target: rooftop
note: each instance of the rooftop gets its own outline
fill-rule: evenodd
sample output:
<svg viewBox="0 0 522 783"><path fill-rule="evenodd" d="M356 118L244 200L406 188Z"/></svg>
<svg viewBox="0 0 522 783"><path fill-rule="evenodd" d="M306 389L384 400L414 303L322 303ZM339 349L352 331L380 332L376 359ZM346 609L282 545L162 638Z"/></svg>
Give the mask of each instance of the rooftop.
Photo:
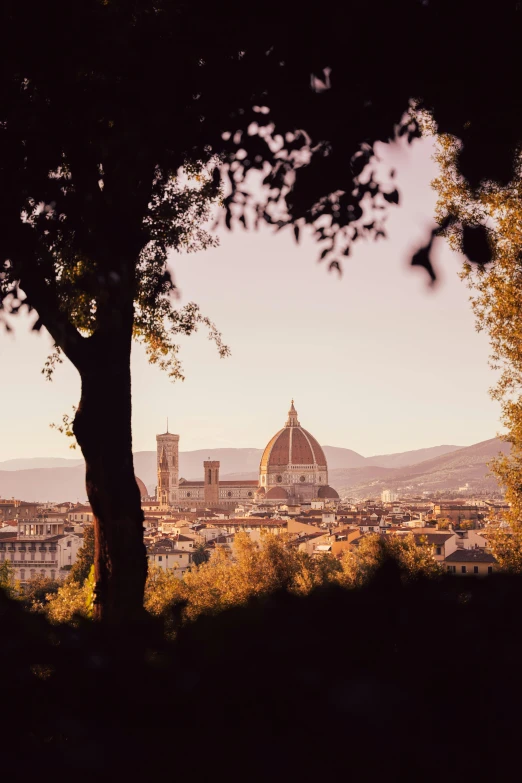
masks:
<svg viewBox="0 0 522 783"><path fill-rule="evenodd" d="M485 563L493 564L497 562L496 558L490 553L482 549L458 549L445 558L445 562L454 562L458 563L462 562Z"/></svg>

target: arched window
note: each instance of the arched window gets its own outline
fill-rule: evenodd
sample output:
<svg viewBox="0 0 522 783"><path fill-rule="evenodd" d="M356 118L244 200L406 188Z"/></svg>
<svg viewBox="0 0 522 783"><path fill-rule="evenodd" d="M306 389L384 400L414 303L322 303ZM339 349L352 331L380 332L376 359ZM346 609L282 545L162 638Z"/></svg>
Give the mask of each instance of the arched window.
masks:
<svg viewBox="0 0 522 783"><path fill-rule="evenodd" d="M229 491L227 494L228 497L232 497L232 492Z"/></svg>
<svg viewBox="0 0 522 783"><path fill-rule="evenodd" d="M208 472L208 483L211 484L212 482L212 478L211 469L209 469Z"/></svg>

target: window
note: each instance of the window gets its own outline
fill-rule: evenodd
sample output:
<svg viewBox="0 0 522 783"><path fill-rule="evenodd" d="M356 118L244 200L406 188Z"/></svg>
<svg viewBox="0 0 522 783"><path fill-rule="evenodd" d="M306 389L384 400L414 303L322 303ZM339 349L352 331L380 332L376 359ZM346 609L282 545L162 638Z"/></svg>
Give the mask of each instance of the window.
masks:
<svg viewBox="0 0 522 783"><path fill-rule="evenodd" d="M493 568L494 567L490 566L488 568L488 574L492 574L493 572Z"/></svg>
<svg viewBox="0 0 522 783"><path fill-rule="evenodd" d="M439 546L437 547L436 548L436 555L440 555L442 554L442 550L440 546Z"/></svg>
<svg viewBox="0 0 522 783"><path fill-rule="evenodd" d="M72 543L70 539L67 543L67 547L71 547L72 545Z"/></svg>
<svg viewBox="0 0 522 783"><path fill-rule="evenodd" d="M463 574L467 573L467 567L464 565L462 565L461 568L461 573Z"/></svg>
<svg viewBox="0 0 522 783"><path fill-rule="evenodd" d="M45 551L42 551L41 554L41 561L45 561L46 557Z"/></svg>
<svg viewBox="0 0 522 783"><path fill-rule="evenodd" d="M158 556L158 561L161 562L162 560L162 556Z"/></svg>
<svg viewBox="0 0 522 783"><path fill-rule="evenodd" d="M277 483L282 483L282 476L280 475L278 475L276 481L277 479Z"/></svg>
<svg viewBox="0 0 522 783"><path fill-rule="evenodd" d="M252 492L250 491L247 493L248 497L252 497Z"/></svg>
<svg viewBox="0 0 522 783"><path fill-rule="evenodd" d="M456 572L456 568L457 567L449 565L451 566L447 566L447 569L448 573L452 573L455 574Z"/></svg>
<svg viewBox="0 0 522 783"><path fill-rule="evenodd" d="M474 574L478 574L479 572L479 568L478 566L474 566L473 568L473 572Z"/></svg>
<svg viewBox="0 0 522 783"><path fill-rule="evenodd" d="M187 492L186 496L187 498L191 497L191 493L189 492Z"/></svg>
<svg viewBox="0 0 522 783"><path fill-rule="evenodd" d="M56 573L55 570L51 570L51 579L53 579L54 581Z"/></svg>
<svg viewBox="0 0 522 783"><path fill-rule="evenodd" d="M25 571L23 568L20 572L20 578L21 580L25 580Z"/></svg>
<svg viewBox="0 0 522 783"><path fill-rule="evenodd" d="M31 551L30 556L31 561L34 561L35 559L35 554L36 553L32 552Z"/></svg>
<svg viewBox="0 0 522 783"><path fill-rule="evenodd" d="M229 491L227 494L228 497L232 497L232 492Z"/></svg>
<svg viewBox="0 0 522 783"><path fill-rule="evenodd" d="M301 481L299 482L305 482L306 479L304 475L302 475L299 480Z"/></svg>

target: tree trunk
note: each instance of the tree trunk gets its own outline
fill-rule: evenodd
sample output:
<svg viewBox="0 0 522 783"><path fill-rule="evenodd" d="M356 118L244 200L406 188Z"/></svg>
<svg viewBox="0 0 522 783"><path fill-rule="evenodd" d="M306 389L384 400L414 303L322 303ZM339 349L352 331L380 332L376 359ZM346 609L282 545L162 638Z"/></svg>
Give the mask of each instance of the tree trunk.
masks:
<svg viewBox="0 0 522 783"><path fill-rule="evenodd" d="M131 412L130 334L117 345L113 334L109 345L100 349L99 343L81 370L82 390L80 404L74 420L73 430L86 461L86 490L93 511L95 531L95 584L94 617L112 625L129 625L139 620L143 615L144 590L147 573L147 560L143 537L143 515L138 487L135 480L132 450Z"/></svg>

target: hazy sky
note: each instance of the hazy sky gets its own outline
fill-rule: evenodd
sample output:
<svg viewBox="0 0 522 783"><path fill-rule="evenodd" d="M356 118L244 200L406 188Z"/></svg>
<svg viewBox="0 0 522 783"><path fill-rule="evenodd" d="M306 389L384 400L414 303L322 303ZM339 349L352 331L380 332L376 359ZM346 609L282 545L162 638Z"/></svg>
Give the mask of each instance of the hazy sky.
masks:
<svg viewBox="0 0 522 783"><path fill-rule="evenodd" d="M172 384L164 374L147 364L143 349L136 347L133 353L133 426L135 450L155 449L155 433L164 431L167 414L171 431L179 432L181 450L211 447L262 447L284 423L290 400L294 396L301 423L323 444L352 448L366 456L442 444L468 445L494 436L498 430L498 406L487 397L492 377L487 365L488 349L487 336L476 334L466 287L457 277L461 260L440 241L435 250L441 281L431 290L425 271L409 267L409 260L430 229L435 198L429 184L436 172L429 142L423 141L408 149L396 146L385 154L397 167L402 207L389 209L388 240L359 244L346 262L342 279L317 263L317 248L311 240L297 246L289 234L222 232L218 249L187 256L174 256L173 270L184 302L196 301L221 330L233 354L223 361L203 332L183 341L181 356L187 377L186 382ZM0 459L35 456L81 456L69 450L67 438L48 427L79 400L79 381L76 371L64 361L49 384L40 373L50 345L49 335L32 333L27 319L14 320L15 336L0 333L0 365L2 373L2 414L0 432Z"/></svg>

